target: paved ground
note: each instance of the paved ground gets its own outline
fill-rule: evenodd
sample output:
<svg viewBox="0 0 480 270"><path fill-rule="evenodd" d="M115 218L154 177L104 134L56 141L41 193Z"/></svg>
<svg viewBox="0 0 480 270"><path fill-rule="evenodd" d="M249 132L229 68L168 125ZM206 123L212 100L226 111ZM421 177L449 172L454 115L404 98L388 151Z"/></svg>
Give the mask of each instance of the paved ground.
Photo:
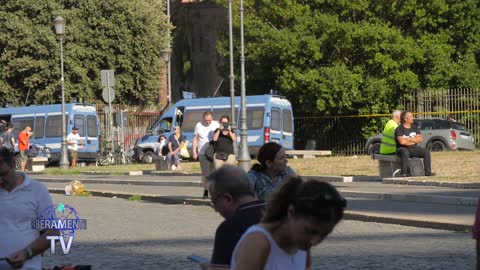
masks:
<svg viewBox="0 0 480 270"><path fill-rule="evenodd" d="M95 269L199 269L195 264L185 259L189 254L194 253L208 257L210 256L214 232L221 219L209 206L169 205L155 203L130 201L119 199L96 197L69 197L61 195L53 195L53 201L68 204L76 208L81 217L88 219L88 230L77 232L70 255L47 255L44 259L44 265L49 266L69 263L94 265ZM396 225L350 221L343 221L326 241L313 250L314 269L451 269L459 270L474 268L474 242L468 233L456 233L448 231L407 227Z"/></svg>
<svg viewBox="0 0 480 270"><path fill-rule="evenodd" d="M458 230L458 228L464 229L473 225L475 207L470 206L428 203L419 203L415 201L409 201L409 199L416 199L417 195L413 194L421 194L427 190L423 187L417 187L408 186L409 188L418 190L418 193L410 193L414 191L406 189L410 192L408 196L405 196L406 201L384 200L366 197L364 198L356 198L348 197L348 209L349 213L363 216L359 220L366 220L364 216L379 222L383 217L387 222L397 224L436 228L451 229ZM112 196L120 194L137 194L151 196L153 201L177 201L191 203L206 204L210 201L200 199L203 192L201 188L188 186L160 186L105 184L91 184L84 181L87 190L94 191L108 192ZM359 185L340 183L336 183L342 192L346 192L351 189L350 194L359 194L357 190L368 191L367 185ZM461 191L447 188L429 188L429 193L454 194L461 194ZM51 189L64 190L66 183L61 183L47 182L46 185ZM375 190L382 188L373 186L369 194L382 194L395 192L392 187L384 187L388 190L381 193ZM454 197L452 195L443 197ZM404 187L403 185L396 192ZM432 227L431 223L435 223Z"/></svg>

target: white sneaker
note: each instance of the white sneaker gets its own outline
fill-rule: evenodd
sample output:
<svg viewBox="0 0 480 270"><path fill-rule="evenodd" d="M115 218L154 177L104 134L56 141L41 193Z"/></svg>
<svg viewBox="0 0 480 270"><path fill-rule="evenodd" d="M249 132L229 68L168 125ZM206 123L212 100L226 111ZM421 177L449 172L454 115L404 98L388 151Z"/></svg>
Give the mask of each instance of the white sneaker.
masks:
<svg viewBox="0 0 480 270"><path fill-rule="evenodd" d="M172 165L171 168L172 171L175 171L176 170L176 166L174 165Z"/></svg>

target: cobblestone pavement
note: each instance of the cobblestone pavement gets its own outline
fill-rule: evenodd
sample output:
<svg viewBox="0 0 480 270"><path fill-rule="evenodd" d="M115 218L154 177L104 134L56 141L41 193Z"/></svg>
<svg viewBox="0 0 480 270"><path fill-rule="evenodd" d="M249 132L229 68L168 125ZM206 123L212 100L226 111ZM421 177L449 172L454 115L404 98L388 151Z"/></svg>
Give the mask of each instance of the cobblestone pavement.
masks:
<svg viewBox="0 0 480 270"><path fill-rule="evenodd" d="M185 257L193 253L206 257L210 256L215 230L222 218L210 208L205 206L171 205L98 197L69 197L61 195L52 195L55 202L61 202L75 208L81 217L88 220L87 230L77 232L69 255L62 255L60 244L57 244L57 254L53 255L47 254L44 258L44 266L50 267L65 264L92 264L95 269L199 269L196 264L187 260ZM468 233L456 233L448 231L425 229L386 224L343 221L326 241L312 250L314 269L453 269L457 270L474 269L474 242Z"/></svg>

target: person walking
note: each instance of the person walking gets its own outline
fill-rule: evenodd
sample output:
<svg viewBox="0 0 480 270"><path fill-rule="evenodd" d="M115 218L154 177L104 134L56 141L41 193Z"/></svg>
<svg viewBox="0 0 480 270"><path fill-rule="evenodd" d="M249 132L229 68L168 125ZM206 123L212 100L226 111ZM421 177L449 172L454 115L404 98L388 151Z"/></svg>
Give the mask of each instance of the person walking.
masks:
<svg viewBox="0 0 480 270"><path fill-rule="evenodd" d="M225 164L236 165L236 160L234 150L234 144L237 140L237 137L235 133L231 128L228 115L222 115L219 121L221 126L214 132L213 140L215 143L214 166L216 170Z"/></svg>
<svg viewBox="0 0 480 270"><path fill-rule="evenodd" d="M171 165L171 170L173 171L180 168L180 152L185 143L185 136L183 136L181 132L181 128L179 126L175 126L174 129L174 134L170 135L167 146L168 146L169 151L167 155L167 160L170 167Z"/></svg>
<svg viewBox="0 0 480 270"><path fill-rule="evenodd" d="M202 178L202 184L204 191L203 195L203 199L208 198L208 182L205 178L214 170L214 164L208 160L205 156L205 151L209 143L213 138L215 130L219 128L219 123L213 120L213 115L211 111L205 111L203 114L203 121L198 122L195 127L193 140L192 144L193 160L199 160L201 170Z"/></svg>
<svg viewBox="0 0 480 270"><path fill-rule="evenodd" d="M75 168L77 163L78 157L78 151L79 145L83 145L83 141L78 133L78 129L77 127L73 127L71 132L67 137L67 146L71 160L71 168Z"/></svg>
<svg viewBox="0 0 480 270"><path fill-rule="evenodd" d="M301 270L310 269L312 265L310 251L312 247L321 243L332 232L334 228L343 217L346 201L331 184L314 180L304 181L298 177L290 177L268 201L262 222L249 228L240 239L235 248L232 256L231 269L236 270L251 270L255 269L272 270Z"/></svg>
<svg viewBox="0 0 480 270"><path fill-rule="evenodd" d="M18 148L20 153L21 165L21 171L26 171L26 165L28 160L28 156L27 152L29 149L30 144L29 140L33 134L30 126L27 126L19 133L18 138Z"/></svg>
<svg viewBox="0 0 480 270"><path fill-rule="evenodd" d="M7 123L7 130L2 134L3 140L3 147L7 148L9 150L13 153L15 153L15 140L13 130L13 126L10 122L8 125Z"/></svg>
<svg viewBox="0 0 480 270"><path fill-rule="evenodd" d="M59 235L58 231L50 229L41 234L37 229L32 229L32 219L37 215L52 205L52 200L48 190L45 185L33 179L23 172L16 172L14 154L8 149L0 146L0 258L5 259L0 261L0 269L41 269L42 265L42 258L41 254L50 247L50 241L45 237Z"/></svg>
<svg viewBox="0 0 480 270"><path fill-rule="evenodd" d="M248 173L250 184L259 199L266 200L271 193L277 189L277 188L287 177L296 175L294 171L289 167L286 153L282 146L274 142L270 142L263 145L260 149L257 156L258 163L254 164Z"/></svg>

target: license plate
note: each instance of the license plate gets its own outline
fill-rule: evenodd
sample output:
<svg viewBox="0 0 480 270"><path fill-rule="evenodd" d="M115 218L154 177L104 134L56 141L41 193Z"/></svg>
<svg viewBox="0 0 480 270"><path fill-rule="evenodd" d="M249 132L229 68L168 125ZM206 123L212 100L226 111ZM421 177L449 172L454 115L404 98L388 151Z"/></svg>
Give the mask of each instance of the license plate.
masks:
<svg viewBox="0 0 480 270"><path fill-rule="evenodd" d="M470 136L463 135L459 136L463 139L470 139Z"/></svg>

